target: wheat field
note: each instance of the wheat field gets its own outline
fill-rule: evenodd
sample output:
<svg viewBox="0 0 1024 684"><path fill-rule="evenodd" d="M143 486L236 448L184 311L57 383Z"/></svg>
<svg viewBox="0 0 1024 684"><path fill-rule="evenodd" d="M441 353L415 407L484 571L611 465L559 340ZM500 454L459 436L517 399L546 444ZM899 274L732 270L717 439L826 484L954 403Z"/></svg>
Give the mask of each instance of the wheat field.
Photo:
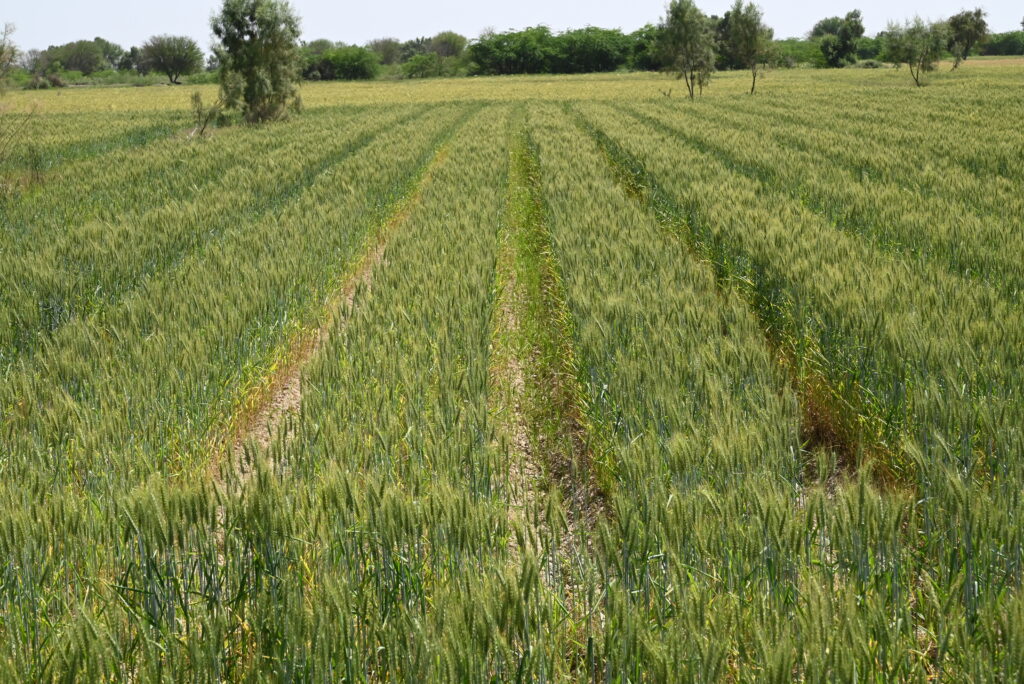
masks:
<svg viewBox="0 0 1024 684"><path fill-rule="evenodd" d="M861 681L1014 681L1024 677L1024 308L1024 88L1024 60L974 60L918 89L901 70L772 71L752 98L745 74L718 74L704 97L690 103L677 82L661 75L484 78L303 86L304 113L271 126L229 126L194 136L187 88L88 88L7 96L2 117L28 117L0 170L0 598L0 678L11 681Z"/></svg>

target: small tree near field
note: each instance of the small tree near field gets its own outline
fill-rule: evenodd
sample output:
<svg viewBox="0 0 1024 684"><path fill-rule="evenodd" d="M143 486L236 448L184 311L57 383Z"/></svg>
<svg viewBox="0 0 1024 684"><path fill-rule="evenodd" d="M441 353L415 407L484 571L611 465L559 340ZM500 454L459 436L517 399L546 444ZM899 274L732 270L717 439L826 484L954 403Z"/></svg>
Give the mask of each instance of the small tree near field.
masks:
<svg viewBox="0 0 1024 684"><path fill-rule="evenodd" d="M773 30L763 23L763 15L761 9L751 2L745 4L740 0L736 0L728 14L728 24L725 37L730 51L737 63L751 71L752 79L751 96L755 93L757 80L761 76L764 67L770 59L772 51Z"/></svg>
<svg viewBox="0 0 1024 684"><path fill-rule="evenodd" d="M246 121L259 122L283 118L289 110L298 110L300 106L297 87L301 66L299 39L300 31L299 20L289 3L279 0L224 0L223 7L211 22L213 32L218 41L215 51L221 65L220 80L223 103L229 108L240 108Z"/></svg>
<svg viewBox="0 0 1024 684"><path fill-rule="evenodd" d="M839 68L856 62L858 42L864 35L864 28L861 11L855 10L850 12L843 18L835 17L820 21L812 31L812 35L816 34L820 39L819 46L826 63L831 67Z"/></svg>
<svg viewBox="0 0 1024 684"><path fill-rule="evenodd" d="M883 55L885 60L898 64L907 64L911 75L917 87L924 86L923 75L935 70L947 43L948 30L945 23L928 24L918 16L902 25L890 24L887 29L885 41L886 45Z"/></svg>
<svg viewBox="0 0 1024 684"><path fill-rule="evenodd" d="M13 40L13 35L15 31L15 24L8 23L3 26L2 33L0 33L0 94L4 94L9 77L17 62L20 53Z"/></svg>
<svg viewBox="0 0 1024 684"><path fill-rule="evenodd" d="M953 16L947 21L949 33L947 48L954 56L953 70L959 67L962 62L967 60L973 48L984 41L988 35L988 27L985 17L985 11L979 8L972 11L963 11Z"/></svg>
<svg viewBox="0 0 1024 684"><path fill-rule="evenodd" d="M698 89L702 92L704 86L708 83L715 63L714 36L710 22L691 0L672 0L668 7L660 35L661 47L663 58L685 83L690 99L694 99L695 93Z"/></svg>
<svg viewBox="0 0 1024 684"><path fill-rule="evenodd" d="M171 84L178 84L180 76L196 73L202 69L204 61L203 54L196 42L189 37L164 35L151 37L142 47L139 56L139 66L145 70L166 74Z"/></svg>

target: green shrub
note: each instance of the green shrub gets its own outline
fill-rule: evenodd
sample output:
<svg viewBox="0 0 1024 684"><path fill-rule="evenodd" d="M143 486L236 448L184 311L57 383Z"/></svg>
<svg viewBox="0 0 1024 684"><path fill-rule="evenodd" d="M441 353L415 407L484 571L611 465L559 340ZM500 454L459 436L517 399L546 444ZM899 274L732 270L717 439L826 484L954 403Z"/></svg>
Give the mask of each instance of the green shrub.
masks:
<svg viewBox="0 0 1024 684"><path fill-rule="evenodd" d="M401 71L403 76L407 78L424 78L439 77L444 75L444 64L441 57L435 53L423 53L414 56L402 65Z"/></svg>
<svg viewBox="0 0 1024 684"><path fill-rule="evenodd" d="M366 80L376 78L380 68L378 57L373 51L360 47L341 47L327 50L307 63L303 71L303 77L309 80Z"/></svg>

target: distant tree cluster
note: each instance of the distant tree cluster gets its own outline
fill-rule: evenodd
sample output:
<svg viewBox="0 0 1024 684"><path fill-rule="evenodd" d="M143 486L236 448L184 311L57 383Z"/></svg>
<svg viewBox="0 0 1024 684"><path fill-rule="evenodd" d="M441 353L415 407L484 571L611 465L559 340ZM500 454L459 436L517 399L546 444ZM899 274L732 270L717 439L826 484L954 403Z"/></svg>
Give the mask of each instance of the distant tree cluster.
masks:
<svg viewBox="0 0 1024 684"><path fill-rule="evenodd" d="M422 37L403 42L389 37L372 40L364 46L354 46L323 39L308 42L302 47L303 61L303 78L310 80L358 80L375 78L385 69L392 75L410 78L419 78L457 75L465 70L464 55L469 42L466 37L451 31L444 31L430 38Z"/></svg>
<svg viewBox="0 0 1024 684"><path fill-rule="evenodd" d="M318 39L305 44L301 49L302 77L307 80L362 80L375 78L380 70L380 61L376 54L369 49L337 43L324 39Z"/></svg>
<svg viewBox="0 0 1024 684"><path fill-rule="evenodd" d="M633 41L620 30L591 27L554 34L545 26L536 26L524 30L501 33L487 32L467 48L472 73L488 75L558 73L583 73L612 71L628 65Z"/></svg>
<svg viewBox="0 0 1024 684"><path fill-rule="evenodd" d="M765 65L774 60L773 31L764 24L760 8L755 4L738 0L723 17L708 17L690 0L671 0L664 19L658 28L657 53L664 68L674 72L686 85L688 95L692 99L704 90L716 68L749 70L751 74L751 94L755 93L757 82Z"/></svg>
<svg viewBox="0 0 1024 684"><path fill-rule="evenodd" d="M193 83L220 80L224 95L233 102L259 101L258 90L276 94L278 102L269 109L280 113L281 102L297 99L284 93L298 80L355 80L385 77L422 78L480 74L484 75L605 72L625 69L673 72L684 83L690 98L702 93L716 70L749 70L753 94L765 67L807 65L819 67L882 66L884 62L906 65L916 85L945 58L957 69L973 55L1024 55L1024 30L990 35L983 9L965 10L942 21L930 23L917 18L893 24L875 37L866 36L862 12L856 10L818 20L804 37L775 40L757 4L738 0L721 16L706 16L692 0L671 0L661 21L628 34L619 30L589 27L555 33L543 25L505 33L487 30L474 41L452 30L404 41L386 36L358 46L322 39L300 43L297 16L285 0L226 0L213 25L218 44L209 57L192 38L160 34L127 49L100 37L50 46L46 49L19 51L10 39L14 29L9 24L0 41L0 89L11 81L29 87L46 87L85 82L122 82L130 78L162 73L172 85L188 75ZM205 68L209 75L194 76Z"/></svg>

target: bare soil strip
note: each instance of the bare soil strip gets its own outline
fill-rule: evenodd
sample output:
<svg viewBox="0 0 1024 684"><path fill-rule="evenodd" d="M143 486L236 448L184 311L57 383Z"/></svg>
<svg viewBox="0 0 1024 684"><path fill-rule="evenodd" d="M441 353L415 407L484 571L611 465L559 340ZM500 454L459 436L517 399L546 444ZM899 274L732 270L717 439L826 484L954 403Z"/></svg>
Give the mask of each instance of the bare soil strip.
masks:
<svg viewBox="0 0 1024 684"><path fill-rule="evenodd" d="M498 267L498 304L495 319L491 374L494 390L494 411L509 458L510 513L530 538L524 541L544 563L543 582L565 600L567 610L577 618L586 610L578 593L583 587L582 577L592 542L590 531L604 513L604 497L597 480L575 370L575 357L557 270L550 253L550 237L547 232L539 186L539 165L525 133L515 137L510 163L509 187Z"/></svg>
<svg viewBox="0 0 1024 684"><path fill-rule="evenodd" d="M332 331L344 326L355 302L357 291L371 289L374 271L384 262L386 249L393 232L401 226L420 203L424 189L431 182L434 172L447 156L448 146L443 143L424 168L411 193L399 203L386 221L369 236L364 253L325 302L319 327L301 332L293 338L279 357L280 361L274 365L275 370L265 381L250 392L239 411L230 420L228 429L216 441L215 456L211 463L211 476L222 482L226 474L222 470L224 456L230 457L230 471L242 484L250 477L254 467L253 455L265 453L276 440L288 441L294 437L291 419L300 411L303 397L302 376L305 368L324 346Z"/></svg>

